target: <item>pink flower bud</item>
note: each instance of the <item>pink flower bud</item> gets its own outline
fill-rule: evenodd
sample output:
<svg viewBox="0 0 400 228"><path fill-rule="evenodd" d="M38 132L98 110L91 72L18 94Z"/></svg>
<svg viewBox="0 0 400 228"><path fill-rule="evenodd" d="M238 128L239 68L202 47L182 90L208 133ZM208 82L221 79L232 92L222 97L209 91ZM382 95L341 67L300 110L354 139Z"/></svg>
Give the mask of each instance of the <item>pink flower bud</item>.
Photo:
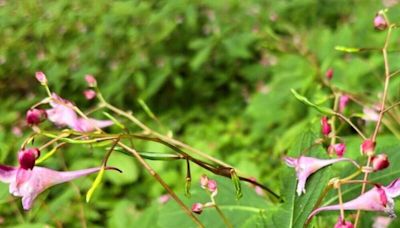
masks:
<svg viewBox="0 0 400 228"><path fill-rule="evenodd" d="M85 76L85 79L89 87L96 87L97 83L97 82L94 76L93 75L89 75L89 74Z"/></svg>
<svg viewBox="0 0 400 228"><path fill-rule="evenodd" d="M321 118L321 124L322 134L326 136L328 136L330 134L331 130L331 126L328 122L328 118L325 116Z"/></svg>
<svg viewBox="0 0 400 228"><path fill-rule="evenodd" d="M207 188L209 179L208 178L206 175L202 175L200 179L200 184L203 189L206 189Z"/></svg>
<svg viewBox="0 0 400 228"><path fill-rule="evenodd" d="M29 148L31 149L22 150L18 153L18 157L19 163L21 168L27 170L29 169L30 170L35 166L35 162L38 157L40 156L40 152L39 149L35 148Z"/></svg>
<svg viewBox="0 0 400 228"><path fill-rule="evenodd" d="M338 219L338 220L334 227L335 228L353 228L354 226L351 222L347 221L346 222L343 218L342 219L340 215Z"/></svg>
<svg viewBox="0 0 400 228"><path fill-rule="evenodd" d="M350 99L349 96L345 95L342 95L339 100L339 112L343 113L344 110L348 103Z"/></svg>
<svg viewBox="0 0 400 228"><path fill-rule="evenodd" d="M47 84L47 79L44 73L42 72L36 72L35 76L38 81L43 85Z"/></svg>
<svg viewBox="0 0 400 228"><path fill-rule="evenodd" d="M332 68L331 68L327 70L325 74L326 78L329 80L331 80L333 77L334 72Z"/></svg>
<svg viewBox="0 0 400 228"><path fill-rule="evenodd" d="M343 143L337 143L339 144L330 145L328 150L331 154L331 152L335 152L338 157L343 157L344 154L346 150L346 145Z"/></svg>
<svg viewBox="0 0 400 228"><path fill-rule="evenodd" d="M170 195L168 194L163 194L165 195L161 195L158 199L158 202L161 204L166 204L170 199Z"/></svg>
<svg viewBox="0 0 400 228"><path fill-rule="evenodd" d="M96 92L94 90L88 89L90 90L86 90L83 92L85 97L87 100L92 100L95 96L96 98Z"/></svg>
<svg viewBox="0 0 400 228"><path fill-rule="evenodd" d="M196 203L192 205L192 212L197 214L201 214L203 210L204 205L200 203Z"/></svg>
<svg viewBox="0 0 400 228"><path fill-rule="evenodd" d="M375 141L374 143L371 139L367 139L361 144L360 149L362 154L368 155L372 155L374 153L375 147Z"/></svg>
<svg viewBox="0 0 400 228"><path fill-rule="evenodd" d="M207 187L209 191L213 193L217 191L217 182L214 180L209 180L207 184Z"/></svg>
<svg viewBox="0 0 400 228"><path fill-rule="evenodd" d="M26 121L28 125L36 125L40 123L47 117L46 112L45 110L39 109L31 109L27 111L26 117Z"/></svg>
<svg viewBox="0 0 400 228"><path fill-rule="evenodd" d="M379 154L375 156L373 156L371 161L373 170L376 171L382 170L386 168L390 165L388 158L386 154Z"/></svg>
<svg viewBox="0 0 400 228"><path fill-rule="evenodd" d="M386 29L388 25L385 19L381 14L377 14L374 19L374 26L376 30L384 30Z"/></svg>

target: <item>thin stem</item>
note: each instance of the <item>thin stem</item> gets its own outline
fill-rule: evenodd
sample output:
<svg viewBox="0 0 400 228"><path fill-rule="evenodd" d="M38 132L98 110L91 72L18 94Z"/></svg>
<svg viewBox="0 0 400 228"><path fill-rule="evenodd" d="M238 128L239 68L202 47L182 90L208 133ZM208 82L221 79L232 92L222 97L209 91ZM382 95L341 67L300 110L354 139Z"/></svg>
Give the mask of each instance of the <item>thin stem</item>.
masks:
<svg viewBox="0 0 400 228"><path fill-rule="evenodd" d="M375 142L380 128L385 111L386 98L387 98L388 91L390 79L390 71L388 58L387 54L387 50L389 43L390 38L393 25L390 25L388 29L388 30L385 41L384 46L382 49L383 59L384 59L385 77L384 88L383 93L378 120L373 134L371 138L372 141ZM356 215L355 222L354 226L357 227L360 217L361 210L358 210ZM369 167L370 166L372 155L368 155L367 167ZM365 193L366 187L366 183L363 183L362 186L361 194ZM367 182L368 178L369 172L365 172L363 181ZM390 24L389 21L388 24ZM387 18L386 19L388 22Z"/></svg>
<svg viewBox="0 0 400 228"><path fill-rule="evenodd" d="M340 209L341 219L344 220L345 216L344 218L344 213L343 202L342 195L341 186L339 182L338 189L338 193L339 201Z"/></svg>
<svg viewBox="0 0 400 228"><path fill-rule="evenodd" d="M233 228L233 226L226 217L223 213L221 209L219 208L217 204L214 205L214 206L219 215L222 219L226 226L230 228Z"/></svg>
<svg viewBox="0 0 400 228"><path fill-rule="evenodd" d="M334 115L331 120L332 124L332 135L330 145L334 145L336 142L336 138L335 136L337 135L336 128L336 115ZM335 95L334 102L334 106L333 108L334 112L337 112L338 107L339 97L336 93ZM330 153L329 155L331 156Z"/></svg>
<svg viewBox="0 0 400 228"><path fill-rule="evenodd" d="M120 146L127 151L137 158L137 159L146 170L165 188L168 193L178 204L191 219L200 227L204 227L204 226L198 218L193 215L191 211L180 199L175 193L154 170L140 155L136 150L126 145L121 142L118 142L119 147Z"/></svg>
<svg viewBox="0 0 400 228"><path fill-rule="evenodd" d="M337 112L335 112L336 117L337 116L346 122L361 136L364 140L367 139L365 135L361 132L361 130L356 127L351 121L351 120L346 117L342 114Z"/></svg>

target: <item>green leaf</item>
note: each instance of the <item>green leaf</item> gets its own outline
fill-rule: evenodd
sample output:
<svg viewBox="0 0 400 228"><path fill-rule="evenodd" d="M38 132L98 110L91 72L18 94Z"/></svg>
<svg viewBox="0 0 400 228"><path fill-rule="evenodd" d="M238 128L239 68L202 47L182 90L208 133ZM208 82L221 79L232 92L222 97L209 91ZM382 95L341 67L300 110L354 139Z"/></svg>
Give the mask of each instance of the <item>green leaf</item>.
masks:
<svg viewBox="0 0 400 228"><path fill-rule="evenodd" d="M87 203L91 201L90 200L93 194L96 189L101 183L104 173L105 169L106 168L102 167L99 172L94 182L91 187L88 191L86 195L86 201Z"/></svg>
<svg viewBox="0 0 400 228"><path fill-rule="evenodd" d="M106 178L114 184L119 185L129 184L135 182L137 179L139 175L139 171L137 166L132 157L125 155L121 153L112 153L107 163L107 166L112 166L122 170L123 174L116 172L108 172L105 174Z"/></svg>
<svg viewBox="0 0 400 228"><path fill-rule="evenodd" d="M325 107L321 107L315 104L310 101L305 97L299 94L296 90L292 89L291 90L292 94L300 101L305 104L311 107L324 114L330 115L334 115L335 113L334 111L330 109Z"/></svg>

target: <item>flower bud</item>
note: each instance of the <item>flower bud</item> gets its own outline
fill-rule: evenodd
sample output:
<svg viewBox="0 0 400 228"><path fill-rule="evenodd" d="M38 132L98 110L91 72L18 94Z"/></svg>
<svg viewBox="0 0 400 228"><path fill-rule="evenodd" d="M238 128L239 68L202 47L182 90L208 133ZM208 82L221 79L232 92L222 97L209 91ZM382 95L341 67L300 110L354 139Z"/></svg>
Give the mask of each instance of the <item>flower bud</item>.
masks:
<svg viewBox="0 0 400 228"><path fill-rule="evenodd" d="M27 170L33 169L36 159L40 156L40 152L39 149L35 148L31 148L29 149L22 150L18 153L18 157L19 163L21 168Z"/></svg>
<svg viewBox="0 0 400 228"><path fill-rule="evenodd" d="M93 75L89 75L89 74L85 76L85 79L89 87L95 87L97 86L97 82L94 76Z"/></svg>
<svg viewBox="0 0 400 228"><path fill-rule="evenodd" d="M209 180L207 184L207 187L209 191L214 193L215 192L217 191L217 182L214 180Z"/></svg>
<svg viewBox="0 0 400 228"><path fill-rule="evenodd" d="M46 112L45 110L39 109L31 109L27 111L26 116L26 121L28 125L36 125L40 123L47 117Z"/></svg>
<svg viewBox="0 0 400 228"><path fill-rule="evenodd" d="M381 30L381 31L386 29L388 25L387 22L383 16L383 15L378 13L375 17L374 20L374 26L376 30Z"/></svg>
<svg viewBox="0 0 400 228"><path fill-rule="evenodd" d="M203 206L204 208L203 204L199 203L194 203L192 206L192 212L197 214L201 214L203 210Z"/></svg>
<svg viewBox="0 0 400 228"><path fill-rule="evenodd" d="M90 90L86 90L83 92L85 97L87 100L92 100L95 96L96 98L96 92L94 90L88 89Z"/></svg>
<svg viewBox="0 0 400 228"><path fill-rule="evenodd" d="M329 80L331 80L333 77L334 72L332 68L331 68L327 70L325 74L326 78Z"/></svg>
<svg viewBox="0 0 400 228"><path fill-rule="evenodd" d="M331 130L331 126L328 122L328 118L325 116L321 118L321 124L322 134L326 136L328 136L330 134Z"/></svg>
<svg viewBox="0 0 400 228"><path fill-rule="evenodd" d="M377 155L372 157L371 163L372 165L373 170L376 171L382 170L386 168L390 165L388 158L386 154L379 154Z"/></svg>
<svg viewBox="0 0 400 228"><path fill-rule="evenodd" d="M36 72L35 76L38 81L43 85L46 85L48 81L47 80L46 75L42 72Z"/></svg>
<svg viewBox="0 0 400 228"><path fill-rule="evenodd" d="M365 155L372 155L374 153L375 147L375 141L374 143L371 139L367 139L365 140L364 140L360 147L361 153Z"/></svg>
<svg viewBox="0 0 400 228"><path fill-rule="evenodd" d="M342 219L340 215L339 218L337 222L334 227L335 228L353 228L354 226L351 222L347 221L346 222L343 218Z"/></svg>
<svg viewBox="0 0 400 228"><path fill-rule="evenodd" d="M343 143L337 143L339 144L330 145L328 149L330 155L331 154L336 153L337 156L339 157L343 157L344 154L346 150L346 145Z"/></svg>
<svg viewBox="0 0 400 228"><path fill-rule="evenodd" d="M341 95L343 96L340 96L339 103L339 112L343 113L344 110L348 103L350 99L349 96L345 95Z"/></svg>
<svg viewBox="0 0 400 228"><path fill-rule="evenodd" d="M208 184L209 179L208 178L206 175L202 175L200 179L200 184L203 189L206 189Z"/></svg>

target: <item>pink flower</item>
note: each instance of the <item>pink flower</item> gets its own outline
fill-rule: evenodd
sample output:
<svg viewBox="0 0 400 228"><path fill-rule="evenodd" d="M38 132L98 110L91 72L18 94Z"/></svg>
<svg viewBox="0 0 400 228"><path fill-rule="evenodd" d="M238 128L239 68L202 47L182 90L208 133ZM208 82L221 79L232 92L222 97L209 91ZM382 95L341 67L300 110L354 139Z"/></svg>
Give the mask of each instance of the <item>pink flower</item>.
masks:
<svg viewBox="0 0 400 228"><path fill-rule="evenodd" d="M170 195L168 194L163 194L165 195L161 195L158 199L158 201L160 204L164 204L167 203L170 199Z"/></svg>
<svg viewBox="0 0 400 228"><path fill-rule="evenodd" d="M97 86L97 82L94 76L92 75L88 75L90 74L86 75L85 74L85 79L89 87L95 87Z"/></svg>
<svg viewBox="0 0 400 228"><path fill-rule="evenodd" d="M74 130L81 132L90 132L95 130L98 128L102 128L110 126L114 123L110 120L98 120L90 118L87 119L82 117L78 117L78 116L74 109L74 105L70 101L63 99L57 95L53 93L52 97L52 101L50 103L51 109L46 110L47 115L49 120L58 126L61 127L67 126Z"/></svg>
<svg viewBox="0 0 400 228"><path fill-rule="evenodd" d="M373 155L371 162L372 167L374 171L377 171L382 170L386 168L390 165L388 158L386 154L379 154L374 156Z"/></svg>
<svg viewBox="0 0 400 228"><path fill-rule="evenodd" d="M382 211L387 213L391 217L395 217L394 208L394 198L400 195L400 177L392 182L386 187L377 185L370 190L352 200L342 204L343 210L354 210L377 211ZM332 205L319 208L315 210L309 215L308 219L311 219L313 216L322 211L340 210L341 206L339 205Z"/></svg>
<svg viewBox="0 0 400 228"><path fill-rule="evenodd" d="M0 181L6 183L10 183L9 190L11 194L18 197L22 197L22 204L24 209L27 210L31 209L33 203L37 196L48 188L52 187L54 185L62 183L93 173L98 172L101 168L93 168L74 171L61 172L41 167L34 166L36 158L39 156L39 149L27 149L19 152L18 158L20 166L16 167L0 165ZM116 169L114 168L106 168L109 169Z"/></svg>
<svg viewBox="0 0 400 228"><path fill-rule="evenodd" d="M375 29L380 30L384 30L386 29L388 25L385 19L381 14L377 14L374 19L374 25Z"/></svg>
<svg viewBox="0 0 400 228"><path fill-rule="evenodd" d="M339 216L338 220L334 227L335 228L353 228L354 226L351 222L347 221L346 221L342 218Z"/></svg>
<svg viewBox="0 0 400 228"><path fill-rule="evenodd" d="M47 84L48 81L47 80L46 75L42 72L36 72L35 76L38 81L43 85Z"/></svg>
<svg viewBox="0 0 400 228"><path fill-rule="evenodd" d="M41 109L31 109L27 111L26 117L26 121L28 125L36 125L42 122L47 116L46 111Z"/></svg>
<svg viewBox="0 0 400 228"><path fill-rule="evenodd" d="M339 112L343 113L344 110L350 100L349 96L345 95L341 95L343 96L340 96L339 103Z"/></svg>
<svg viewBox="0 0 400 228"><path fill-rule="evenodd" d="M329 80L331 80L333 77L334 72L332 68L331 68L327 70L325 74L326 78Z"/></svg>
<svg viewBox="0 0 400 228"><path fill-rule="evenodd" d="M344 154L346 150L346 145L343 143L337 143L339 144L330 145L328 150L329 152L334 151L338 157L343 157Z"/></svg>
<svg viewBox="0 0 400 228"><path fill-rule="evenodd" d="M204 205L200 203L194 203L192 206L192 212L197 214L201 214L203 210Z"/></svg>
<svg viewBox="0 0 400 228"><path fill-rule="evenodd" d="M362 154L367 155L372 155L374 153L375 147L375 141L374 143L371 139L368 139L364 140L360 147L360 150Z"/></svg>
<svg viewBox="0 0 400 228"><path fill-rule="evenodd" d="M331 130L331 126L328 122L328 118L325 116L321 118L321 130L323 135L328 136L330 134Z"/></svg>
<svg viewBox="0 0 400 228"><path fill-rule="evenodd" d="M96 97L96 92L94 90L88 89L90 90L86 90L83 92L85 97L87 100L91 100Z"/></svg>
<svg viewBox="0 0 400 228"><path fill-rule="evenodd" d="M305 189L305 185L307 180L309 176L317 171L322 168L337 162L345 161L349 161L358 166L353 160L347 158L327 159L319 159L311 157L301 156L299 158L287 157L283 158L288 166L295 168L298 182L297 189L297 193L300 197L301 194L306 192Z"/></svg>
<svg viewBox="0 0 400 228"><path fill-rule="evenodd" d="M362 118L367 122L377 122L379 118L379 115L376 109L364 107L363 110L363 116Z"/></svg>

